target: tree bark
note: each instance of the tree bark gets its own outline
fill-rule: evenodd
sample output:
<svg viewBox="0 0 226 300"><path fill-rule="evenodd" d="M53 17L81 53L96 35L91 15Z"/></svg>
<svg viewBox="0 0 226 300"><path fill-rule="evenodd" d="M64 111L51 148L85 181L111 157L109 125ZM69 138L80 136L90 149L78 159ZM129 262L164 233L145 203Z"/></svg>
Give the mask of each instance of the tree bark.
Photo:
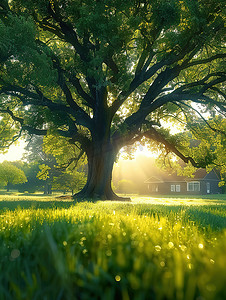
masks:
<svg viewBox="0 0 226 300"><path fill-rule="evenodd" d="M117 196L112 189L111 183L112 179L112 175L113 167L116 157L117 152L113 148L109 143L101 145L100 143L93 144L92 147L87 153L88 163L88 171L87 182L83 189L72 197L76 200L82 199L85 200L93 199L91 200L110 200L129 201L132 199Z"/></svg>

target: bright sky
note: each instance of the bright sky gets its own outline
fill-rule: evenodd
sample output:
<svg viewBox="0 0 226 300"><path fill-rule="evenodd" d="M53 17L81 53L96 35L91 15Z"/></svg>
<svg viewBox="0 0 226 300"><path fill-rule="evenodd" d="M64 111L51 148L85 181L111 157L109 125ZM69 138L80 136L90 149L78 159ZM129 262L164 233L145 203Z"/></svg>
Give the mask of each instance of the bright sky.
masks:
<svg viewBox="0 0 226 300"><path fill-rule="evenodd" d="M10 146L10 147L7 153L3 155L4 154L0 154L0 162L3 162L5 160L9 161L13 161L20 160L22 158L24 151L25 143L26 145L25 141L21 140L22 141L19 141L17 145L14 144Z"/></svg>

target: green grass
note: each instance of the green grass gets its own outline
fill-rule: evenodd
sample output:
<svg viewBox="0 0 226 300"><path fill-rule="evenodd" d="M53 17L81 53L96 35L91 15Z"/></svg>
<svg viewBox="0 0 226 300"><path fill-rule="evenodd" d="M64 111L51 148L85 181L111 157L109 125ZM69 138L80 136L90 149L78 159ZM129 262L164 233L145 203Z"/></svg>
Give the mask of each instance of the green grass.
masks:
<svg viewBox="0 0 226 300"><path fill-rule="evenodd" d="M168 299L177 300L221 300L226 299L226 253L226 199L209 196L206 200L195 197L187 198L132 197L132 203L108 202L84 203L75 203L71 201L60 201L50 197L26 196L2 196L0 200L0 300L21 299L60 299L64 300L83 299L148 299L164 300Z"/></svg>

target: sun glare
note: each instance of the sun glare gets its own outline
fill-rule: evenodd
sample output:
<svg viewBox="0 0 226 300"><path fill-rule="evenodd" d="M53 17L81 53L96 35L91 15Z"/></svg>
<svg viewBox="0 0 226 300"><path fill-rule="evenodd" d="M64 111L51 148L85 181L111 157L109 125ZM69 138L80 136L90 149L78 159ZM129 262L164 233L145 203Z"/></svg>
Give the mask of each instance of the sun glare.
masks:
<svg viewBox="0 0 226 300"><path fill-rule="evenodd" d="M24 152L24 148L26 144L25 141L21 140L17 143L19 144L14 144L10 146L8 152L4 154L0 154L0 162L2 162L6 160L8 161L12 161L21 160Z"/></svg>

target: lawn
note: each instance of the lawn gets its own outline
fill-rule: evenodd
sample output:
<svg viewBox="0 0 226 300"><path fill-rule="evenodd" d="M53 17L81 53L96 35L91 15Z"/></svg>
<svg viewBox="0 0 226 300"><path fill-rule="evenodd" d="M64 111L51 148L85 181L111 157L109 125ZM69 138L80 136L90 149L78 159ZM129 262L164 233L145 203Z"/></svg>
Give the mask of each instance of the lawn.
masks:
<svg viewBox="0 0 226 300"><path fill-rule="evenodd" d="M226 299L226 253L226 198L221 195L211 196L201 199L197 197L188 198L132 197L132 202L115 202L75 203L69 199L61 201L57 198L52 197L15 195L2 195L0 199L0 300L27 299L38 300L48 299L52 300L59 299L65 300L82 299L136 299L209 300L221 300Z"/></svg>

